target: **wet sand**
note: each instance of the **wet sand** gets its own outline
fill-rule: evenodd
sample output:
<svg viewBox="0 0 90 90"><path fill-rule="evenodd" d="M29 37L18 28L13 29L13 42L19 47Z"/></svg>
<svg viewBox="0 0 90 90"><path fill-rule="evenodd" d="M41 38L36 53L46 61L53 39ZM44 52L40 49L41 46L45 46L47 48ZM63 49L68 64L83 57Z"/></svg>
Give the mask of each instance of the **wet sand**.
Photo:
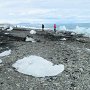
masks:
<svg viewBox="0 0 90 90"><path fill-rule="evenodd" d="M6 38L7 39L3 39L7 41L1 41L3 42L1 43L6 42L6 44L0 45L0 52L4 51L6 49L11 49L12 51L10 55L9 56L1 57L2 62L0 65L0 90L90 90L90 49L90 43L88 42L81 42L74 40L68 40L64 41L58 40L53 40L53 41L45 37L41 36L38 36L34 38L36 38L40 39L40 42L36 42L34 43L30 42L26 42L20 39L20 37L17 41L17 39L9 40ZM31 76L25 75L18 72L12 67L12 64L19 59L21 59L26 56L30 56L28 55L35 55L40 56L54 63L55 64L62 64L65 66L65 70L60 74L59 74L56 76L52 77L38 78ZM16 30L9 32L9 33L23 38L29 34L29 31L17 31ZM90 40L89 37L88 40Z"/></svg>

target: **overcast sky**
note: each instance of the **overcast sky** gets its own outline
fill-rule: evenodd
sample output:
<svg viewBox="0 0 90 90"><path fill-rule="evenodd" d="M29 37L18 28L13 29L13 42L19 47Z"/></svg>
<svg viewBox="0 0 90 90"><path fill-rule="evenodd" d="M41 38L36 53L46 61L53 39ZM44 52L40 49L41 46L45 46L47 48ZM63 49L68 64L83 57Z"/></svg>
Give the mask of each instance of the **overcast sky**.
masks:
<svg viewBox="0 0 90 90"><path fill-rule="evenodd" d="M19 23L23 22L26 23L24 22L37 23L67 23L84 22L90 22L90 0L0 0L0 23Z"/></svg>

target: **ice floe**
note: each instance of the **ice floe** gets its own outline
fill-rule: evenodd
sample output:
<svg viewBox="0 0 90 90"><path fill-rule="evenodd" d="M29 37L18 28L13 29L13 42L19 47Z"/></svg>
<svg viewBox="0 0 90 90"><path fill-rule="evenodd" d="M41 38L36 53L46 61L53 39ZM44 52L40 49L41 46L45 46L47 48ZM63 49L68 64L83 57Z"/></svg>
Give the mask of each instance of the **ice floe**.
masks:
<svg viewBox="0 0 90 90"><path fill-rule="evenodd" d="M10 54L11 54L11 50L6 50L8 51L5 51L1 53L0 52L0 57L6 56Z"/></svg>
<svg viewBox="0 0 90 90"><path fill-rule="evenodd" d="M36 34L36 31L34 30L32 30L31 29L30 34Z"/></svg>
<svg viewBox="0 0 90 90"><path fill-rule="evenodd" d="M15 68L16 68L17 71L24 74L31 75L37 77L54 76L55 76L63 71L64 71L64 65L60 64L58 65L54 65L52 62L48 61L45 59L41 57L32 55L31 56L25 57L22 59L16 61L12 66Z"/></svg>
<svg viewBox="0 0 90 90"><path fill-rule="evenodd" d="M34 39L28 36L27 36L25 40L25 41L30 42L28 41L32 42L36 42Z"/></svg>
<svg viewBox="0 0 90 90"><path fill-rule="evenodd" d="M0 63L2 63L2 60L0 58Z"/></svg>

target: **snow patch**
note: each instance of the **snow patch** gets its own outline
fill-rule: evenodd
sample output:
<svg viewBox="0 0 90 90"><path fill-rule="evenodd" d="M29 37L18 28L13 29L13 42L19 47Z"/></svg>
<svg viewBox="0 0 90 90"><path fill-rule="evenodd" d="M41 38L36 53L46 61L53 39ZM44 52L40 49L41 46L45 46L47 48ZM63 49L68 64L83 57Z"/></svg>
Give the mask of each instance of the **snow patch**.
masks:
<svg viewBox="0 0 90 90"><path fill-rule="evenodd" d="M55 76L63 71L64 71L64 65L61 64L57 65L53 65L53 63L49 61L48 61L45 59L41 57L32 55L28 57L24 57L24 58L17 61L15 61L17 62L12 65L15 69L16 68L17 71L24 74L31 75L37 77L53 76Z"/></svg>
<svg viewBox="0 0 90 90"><path fill-rule="evenodd" d="M36 31L34 30L32 30L31 29L30 34L36 34Z"/></svg>
<svg viewBox="0 0 90 90"><path fill-rule="evenodd" d="M8 51L5 51L1 53L0 52L0 57L6 56L10 54L11 54L11 50L6 50Z"/></svg>

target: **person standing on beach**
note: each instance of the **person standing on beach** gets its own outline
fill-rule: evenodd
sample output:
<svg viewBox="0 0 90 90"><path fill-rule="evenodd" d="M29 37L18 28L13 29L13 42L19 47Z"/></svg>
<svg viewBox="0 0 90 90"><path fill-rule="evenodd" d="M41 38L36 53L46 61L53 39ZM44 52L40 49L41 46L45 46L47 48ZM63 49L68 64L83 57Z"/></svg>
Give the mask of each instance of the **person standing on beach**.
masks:
<svg viewBox="0 0 90 90"><path fill-rule="evenodd" d="M56 32L56 24L54 24L54 32Z"/></svg>
<svg viewBox="0 0 90 90"><path fill-rule="evenodd" d="M44 24L42 24L42 31L44 31Z"/></svg>

